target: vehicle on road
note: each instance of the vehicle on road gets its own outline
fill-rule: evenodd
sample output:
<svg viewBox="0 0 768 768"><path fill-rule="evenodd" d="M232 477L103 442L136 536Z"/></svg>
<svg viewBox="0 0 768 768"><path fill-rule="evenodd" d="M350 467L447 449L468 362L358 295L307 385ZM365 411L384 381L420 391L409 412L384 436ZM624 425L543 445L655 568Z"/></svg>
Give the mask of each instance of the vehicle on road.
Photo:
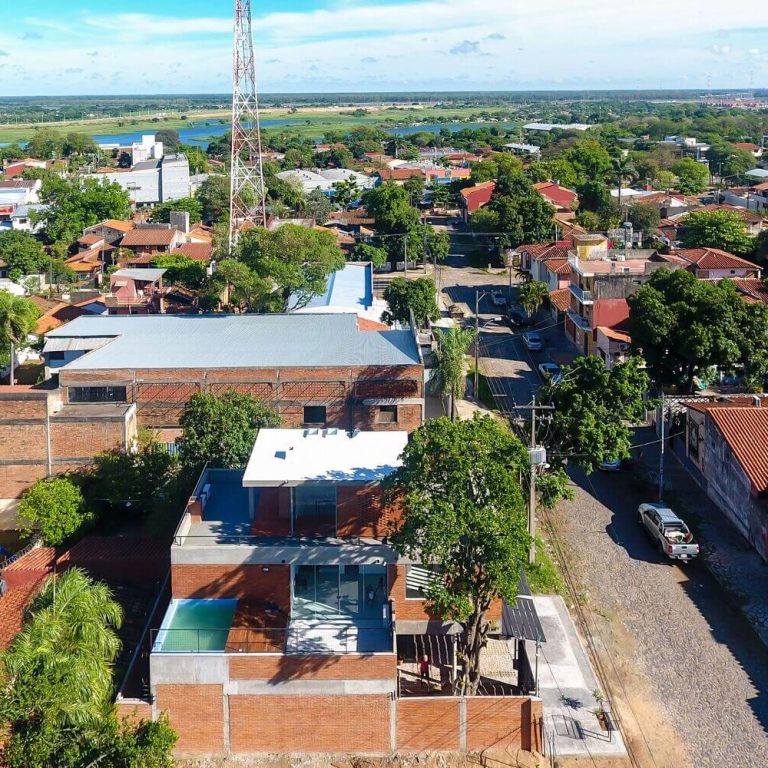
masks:
<svg viewBox="0 0 768 768"><path fill-rule="evenodd" d="M507 300L502 291L500 290L493 290L491 293L491 298L493 305L499 307L503 307L507 305Z"/></svg>
<svg viewBox="0 0 768 768"><path fill-rule="evenodd" d="M538 365L538 370L542 378L555 384L559 383L563 378L562 372L560 366L552 362L545 362Z"/></svg>
<svg viewBox="0 0 768 768"><path fill-rule="evenodd" d="M602 471L607 472L618 472L622 467L623 463L621 459L615 458L608 458L598 464L598 468Z"/></svg>
<svg viewBox="0 0 768 768"><path fill-rule="evenodd" d="M516 309L511 309L507 314L507 320L508 324L512 329L526 326L530 324L530 320L526 313L522 310Z"/></svg>
<svg viewBox="0 0 768 768"><path fill-rule="evenodd" d="M543 338L540 334L533 332L523 334L523 341L527 349L531 351L540 351L544 349L544 342Z"/></svg>
<svg viewBox="0 0 768 768"><path fill-rule="evenodd" d="M693 541L693 536L687 526L677 515L674 511L662 504L652 503L645 503L640 505L638 510L639 521L661 552L672 560L689 561L699 555L700 549L699 545Z"/></svg>

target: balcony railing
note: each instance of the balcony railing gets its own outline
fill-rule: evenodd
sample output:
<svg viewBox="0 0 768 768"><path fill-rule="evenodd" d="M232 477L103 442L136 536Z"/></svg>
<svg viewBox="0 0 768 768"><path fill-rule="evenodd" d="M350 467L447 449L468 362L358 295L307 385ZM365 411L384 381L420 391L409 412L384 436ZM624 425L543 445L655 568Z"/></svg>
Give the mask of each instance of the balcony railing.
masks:
<svg viewBox="0 0 768 768"><path fill-rule="evenodd" d="M591 291L583 289L579 286L570 282L569 286L571 294L582 304L591 304L594 300L593 294Z"/></svg>
<svg viewBox="0 0 768 768"><path fill-rule="evenodd" d="M587 332L591 332L592 328L588 320L572 310L573 309L567 309L567 317L583 331Z"/></svg>

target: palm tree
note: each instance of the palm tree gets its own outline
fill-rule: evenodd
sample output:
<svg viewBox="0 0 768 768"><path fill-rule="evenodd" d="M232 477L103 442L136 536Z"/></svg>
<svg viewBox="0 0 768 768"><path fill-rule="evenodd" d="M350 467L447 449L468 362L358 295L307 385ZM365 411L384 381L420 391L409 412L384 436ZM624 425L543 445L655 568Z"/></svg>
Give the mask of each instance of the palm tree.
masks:
<svg viewBox="0 0 768 768"><path fill-rule="evenodd" d="M630 160L622 155L622 156L613 159L613 166L615 177L618 183L618 205L620 214L622 209L622 191L624 181L633 181L636 173L635 169Z"/></svg>
<svg viewBox="0 0 768 768"><path fill-rule="evenodd" d="M455 401L462 395L464 380L464 368L466 353L476 337L476 330L471 328L465 329L455 327L437 332L435 356L437 363L432 381L437 392L443 396L450 396L450 419L455 422Z"/></svg>
<svg viewBox="0 0 768 768"><path fill-rule="evenodd" d="M24 297L15 296L6 291L0 290L0 349L10 349L10 385L15 384L15 348L26 344L27 338L34 330L39 314L37 306Z"/></svg>
<svg viewBox="0 0 768 768"><path fill-rule="evenodd" d="M546 283L540 281L532 280L521 285L519 291L519 301L530 317L533 317L545 300L549 298L549 289Z"/></svg>
<svg viewBox="0 0 768 768"><path fill-rule="evenodd" d="M387 143L387 151L394 155L395 159L399 159L399 151L406 147L407 143L403 136L397 135L393 135Z"/></svg>
<svg viewBox="0 0 768 768"><path fill-rule="evenodd" d="M113 691L112 666L120 649L120 642L116 633L122 622L122 608L113 600L107 585L92 581L81 569L71 568L61 575L49 578L27 612L24 626L0 661L0 711L14 730L32 721L43 720L52 726L63 728L96 723L109 712Z"/></svg>

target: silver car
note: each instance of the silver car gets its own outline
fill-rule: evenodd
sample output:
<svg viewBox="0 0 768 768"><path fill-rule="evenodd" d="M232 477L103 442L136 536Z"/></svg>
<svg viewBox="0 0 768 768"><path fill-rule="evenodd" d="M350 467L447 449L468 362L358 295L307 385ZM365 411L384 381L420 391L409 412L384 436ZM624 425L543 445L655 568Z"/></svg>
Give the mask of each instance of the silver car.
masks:
<svg viewBox="0 0 768 768"><path fill-rule="evenodd" d="M686 524L669 508L662 504L650 503L640 504L638 511L640 523L661 552L671 559L689 561L699 555L700 549L699 545L693 541L693 536Z"/></svg>

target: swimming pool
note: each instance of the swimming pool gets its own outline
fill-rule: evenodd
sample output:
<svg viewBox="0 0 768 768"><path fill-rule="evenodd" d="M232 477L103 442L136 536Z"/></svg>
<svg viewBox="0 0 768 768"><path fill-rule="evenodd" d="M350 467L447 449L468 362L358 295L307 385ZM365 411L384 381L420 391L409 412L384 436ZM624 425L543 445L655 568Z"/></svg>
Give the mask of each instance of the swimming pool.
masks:
<svg viewBox="0 0 768 768"><path fill-rule="evenodd" d="M154 652L177 653L224 652L237 603L237 599L178 599L172 601L166 614L153 646Z"/></svg>

